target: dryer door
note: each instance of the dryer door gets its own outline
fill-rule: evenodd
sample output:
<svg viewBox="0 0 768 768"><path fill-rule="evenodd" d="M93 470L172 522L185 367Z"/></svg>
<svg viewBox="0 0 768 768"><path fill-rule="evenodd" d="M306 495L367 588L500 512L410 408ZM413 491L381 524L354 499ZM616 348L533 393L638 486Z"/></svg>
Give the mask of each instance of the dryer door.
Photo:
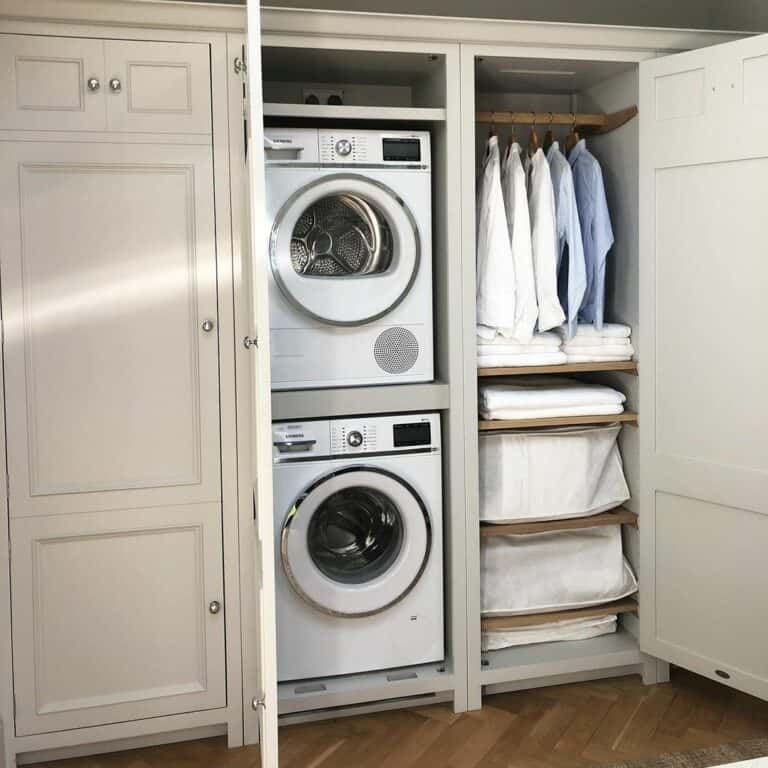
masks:
<svg viewBox="0 0 768 768"><path fill-rule="evenodd" d="M326 476L309 487L293 505L283 525L281 547L283 567L293 588L304 600L318 610L331 615L355 617L372 615L385 610L401 600L415 585L426 567L431 547L431 526L426 506L413 488L392 473L370 467L349 467Z"/></svg>
<svg viewBox="0 0 768 768"><path fill-rule="evenodd" d="M293 305L309 316L331 325L357 325L372 321L388 313L403 300L412 285L417 273L421 256L420 238L414 217L394 191L384 184L357 174L341 173L323 177L297 191L282 207L275 219L270 238L270 258L273 275L282 292Z"/></svg>

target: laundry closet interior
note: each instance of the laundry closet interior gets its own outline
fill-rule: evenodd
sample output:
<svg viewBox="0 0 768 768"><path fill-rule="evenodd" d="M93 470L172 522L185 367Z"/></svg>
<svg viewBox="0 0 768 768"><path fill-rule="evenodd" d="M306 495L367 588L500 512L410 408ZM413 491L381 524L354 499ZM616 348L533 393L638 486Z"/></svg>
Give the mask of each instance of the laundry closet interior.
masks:
<svg viewBox="0 0 768 768"><path fill-rule="evenodd" d="M494 694L636 674L649 686L668 681L670 663L768 700L766 574L768 472L759 384L768 361L758 334L765 279L758 189L766 154L757 134L724 144L723 124L757 125L768 116L768 41L729 33L342 12L149 0L96 0L86 16L80 0L12 0L0 12L0 260L2 279L5 519L0 527L0 745L5 767L225 734L230 747L259 743L263 768L276 768L281 727L435 704L457 713L477 710ZM739 321L752 353L745 360L725 326L707 321L715 304ZM747 280L723 277L724 252ZM744 189L716 203L710 199L720 189Z"/></svg>

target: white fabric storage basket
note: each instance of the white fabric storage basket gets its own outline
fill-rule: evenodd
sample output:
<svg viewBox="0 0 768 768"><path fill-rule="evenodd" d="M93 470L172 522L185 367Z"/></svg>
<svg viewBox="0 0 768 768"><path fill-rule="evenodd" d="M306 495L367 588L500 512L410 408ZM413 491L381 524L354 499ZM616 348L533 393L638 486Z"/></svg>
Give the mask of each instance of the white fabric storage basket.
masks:
<svg viewBox="0 0 768 768"><path fill-rule="evenodd" d="M481 435L479 442L480 518L484 522L544 521L593 515L618 506L630 496L617 443L621 425L614 424L595 428L558 428L546 430L491 433Z"/></svg>
<svg viewBox="0 0 768 768"><path fill-rule="evenodd" d="M552 642L589 639L616 632L618 623L616 614L603 617L567 620L511 630L492 630L482 632L481 648L483 652L524 645Z"/></svg>
<svg viewBox="0 0 768 768"><path fill-rule="evenodd" d="M623 598L637 592L637 580L623 554L620 525L607 526L539 534L483 537L481 547L481 595L482 611L485 616L549 612L591 606Z"/></svg>

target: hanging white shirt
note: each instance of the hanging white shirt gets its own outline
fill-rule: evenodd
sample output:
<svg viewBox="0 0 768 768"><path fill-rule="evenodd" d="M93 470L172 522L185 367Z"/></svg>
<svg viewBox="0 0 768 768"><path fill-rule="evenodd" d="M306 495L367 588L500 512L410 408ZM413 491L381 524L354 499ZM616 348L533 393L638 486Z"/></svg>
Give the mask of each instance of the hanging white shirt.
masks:
<svg viewBox="0 0 768 768"><path fill-rule="evenodd" d="M512 329L501 328L501 333L506 336L511 336L522 342L528 342L532 339L538 316L538 307L536 295L530 220L526 184L526 175L520 154L521 150L520 145L516 142L509 147L504 164L502 176L502 187L515 276L515 323Z"/></svg>
<svg viewBox="0 0 768 768"><path fill-rule="evenodd" d="M531 160L531 169L529 199L529 208L531 221L533 258L536 290L538 306L538 330L544 331L557 327L565 321L565 315L559 302L557 291L557 264L558 260L555 199L549 164L542 149L538 148Z"/></svg>
<svg viewBox="0 0 768 768"><path fill-rule="evenodd" d="M568 159L573 171L574 183L582 234L585 260L587 285L579 317L582 322L594 324L597 329L602 328L604 311L606 257L614 241L601 168L598 161L586 148L586 142L582 138L571 151Z"/></svg>
<svg viewBox="0 0 768 768"><path fill-rule="evenodd" d="M513 328L515 324L515 275L501 183L501 173L498 137L492 135L489 139L479 187L477 241L477 282L476 289L478 335L488 337L490 329Z"/></svg>
<svg viewBox="0 0 768 768"><path fill-rule="evenodd" d="M568 326L568 337L572 336L576 329L579 313L586 289L586 269L582 238L572 170L568 161L560 150L558 141L554 141L548 151L547 156L550 167L556 207L556 224L558 243L558 258L557 262L560 303L566 313ZM567 245L568 251L567 265L563 263L563 255Z"/></svg>

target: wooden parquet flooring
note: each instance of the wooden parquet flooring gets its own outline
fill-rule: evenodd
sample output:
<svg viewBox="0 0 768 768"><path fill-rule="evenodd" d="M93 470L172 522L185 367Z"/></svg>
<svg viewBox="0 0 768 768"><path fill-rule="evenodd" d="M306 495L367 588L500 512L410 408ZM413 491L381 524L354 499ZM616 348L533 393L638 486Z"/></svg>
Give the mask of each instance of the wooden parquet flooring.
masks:
<svg viewBox="0 0 768 768"><path fill-rule="evenodd" d="M281 768L577 768L652 757L665 752L685 751L768 735L768 704L692 674L674 669L672 683L645 687L637 676L489 696L482 711L454 716L448 704L285 727L280 730ZM227 751L224 737L44 764L51 768L259 768L258 748L250 747Z"/></svg>

